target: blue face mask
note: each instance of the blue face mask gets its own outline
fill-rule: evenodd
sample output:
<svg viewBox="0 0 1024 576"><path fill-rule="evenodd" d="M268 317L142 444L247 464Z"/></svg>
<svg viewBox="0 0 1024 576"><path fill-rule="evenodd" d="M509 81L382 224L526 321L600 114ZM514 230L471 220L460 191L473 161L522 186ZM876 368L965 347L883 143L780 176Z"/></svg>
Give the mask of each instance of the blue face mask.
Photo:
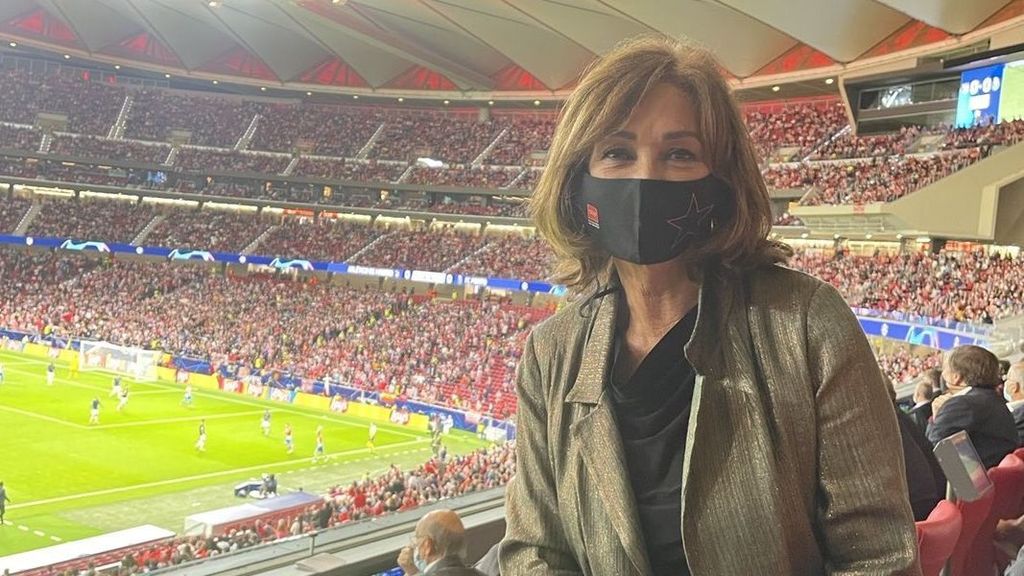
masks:
<svg viewBox="0 0 1024 576"><path fill-rule="evenodd" d="M426 571L428 564L427 560L421 557L419 552L419 548L417 546L413 551L413 558L414 564L419 572L421 573Z"/></svg>

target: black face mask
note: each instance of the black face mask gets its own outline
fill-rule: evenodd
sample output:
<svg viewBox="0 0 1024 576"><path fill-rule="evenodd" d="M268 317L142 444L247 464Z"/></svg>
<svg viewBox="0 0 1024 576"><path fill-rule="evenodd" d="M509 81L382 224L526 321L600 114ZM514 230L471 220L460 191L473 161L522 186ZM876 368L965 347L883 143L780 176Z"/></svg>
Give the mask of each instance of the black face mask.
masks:
<svg viewBox="0 0 1024 576"><path fill-rule="evenodd" d="M712 175L693 181L670 181L639 179L601 179L583 173L574 197L581 214L587 234L614 257L638 264L654 264L670 260L691 247L708 239L713 231L713 218L720 218L730 199L728 185Z"/></svg>

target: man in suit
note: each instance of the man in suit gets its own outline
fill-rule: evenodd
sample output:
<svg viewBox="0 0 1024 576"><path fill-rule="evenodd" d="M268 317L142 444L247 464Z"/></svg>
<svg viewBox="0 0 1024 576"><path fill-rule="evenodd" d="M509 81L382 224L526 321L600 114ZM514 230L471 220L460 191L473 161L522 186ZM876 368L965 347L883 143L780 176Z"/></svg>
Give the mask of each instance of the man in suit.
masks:
<svg viewBox="0 0 1024 576"><path fill-rule="evenodd" d="M915 388L913 399L915 403L913 407L909 412L909 415L922 432L926 431L927 427L932 415L932 401L937 393L938 388L931 383L932 378L931 369Z"/></svg>
<svg viewBox="0 0 1024 576"><path fill-rule="evenodd" d="M1007 406L1013 417L1018 433L1018 444L1024 444L1024 364L1018 363L1011 366L1007 374L1004 384L1004 396L1007 401Z"/></svg>
<svg viewBox="0 0 1024 576"><path fill-rule="evenodd" d="M1001 378L998 358L986 349L976 346L961 346L953 350L945 358L942 375L948 385L949 392L933 400L933 420L927 431L928 439L934 444L956 432L963 431L967 432L986 468L998 465L1002 458L1018 447L1019 437L1014 420L997 390Z"/></svg>
<svg viewBox="0 0 1024 576"><path fill-rule="evenodd" d="M398 563L408 576L418 575L427 576L485 576L482 572L467 566L463 558L465 554L465 528L456 512L449 510L437 510L424 515L418 523L410 545L402 549L398 558Z"/></svg>

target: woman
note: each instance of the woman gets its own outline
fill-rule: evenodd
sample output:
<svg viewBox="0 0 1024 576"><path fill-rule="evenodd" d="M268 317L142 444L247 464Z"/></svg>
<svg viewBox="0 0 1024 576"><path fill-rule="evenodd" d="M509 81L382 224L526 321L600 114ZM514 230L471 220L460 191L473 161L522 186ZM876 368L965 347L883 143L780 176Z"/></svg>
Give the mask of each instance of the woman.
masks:
<svg viewBox="0 0 1024 576"><path fill-rule="evenodd" d="M640 39L615 49L590 68L566 103L549 152L548 165L532 197L532 216L560 259L556 277L581 297L534 330L526 346L518 373L518 472L507 493L507 532L499 554L502 576L557 574L632 575L917 574L916 537L906 490L897 422L877 364L850 309L833 287L777 265L789 256L788 247L768 240L771 222L769 199L741 115L709 53L664 39Z"/></svg>

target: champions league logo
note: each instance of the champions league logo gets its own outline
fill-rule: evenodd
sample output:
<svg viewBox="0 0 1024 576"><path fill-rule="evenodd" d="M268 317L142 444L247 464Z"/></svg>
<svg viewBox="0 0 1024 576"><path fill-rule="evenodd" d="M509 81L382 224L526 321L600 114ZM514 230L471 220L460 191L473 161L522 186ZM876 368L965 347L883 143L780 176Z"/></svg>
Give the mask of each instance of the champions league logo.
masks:
<svg viewBox="0 0 1024 576"><path fill-rule="evenodd" d="M106 243L96 241L76 242L70 239L63 242L60 246L61 249L73 251L94 251L108 253L111 251L109 247Z"/></svg>
<svg viewBox="0 0 1024 576"><path fill-rule="evenodd" d="M215 257L210 252L198 250L185 250L175 249L167 256L171 260L202 260L208 262L215 262Z"/></svg>
<svg viewBox="0 0 1024 576"><path fill-rule="evenodd" d="M297 268L306 271L311 271L314 269L313 265L310 261L298 259L284 260L280 258L275 258L270 264L271 267L284 270Z"/></svg>

